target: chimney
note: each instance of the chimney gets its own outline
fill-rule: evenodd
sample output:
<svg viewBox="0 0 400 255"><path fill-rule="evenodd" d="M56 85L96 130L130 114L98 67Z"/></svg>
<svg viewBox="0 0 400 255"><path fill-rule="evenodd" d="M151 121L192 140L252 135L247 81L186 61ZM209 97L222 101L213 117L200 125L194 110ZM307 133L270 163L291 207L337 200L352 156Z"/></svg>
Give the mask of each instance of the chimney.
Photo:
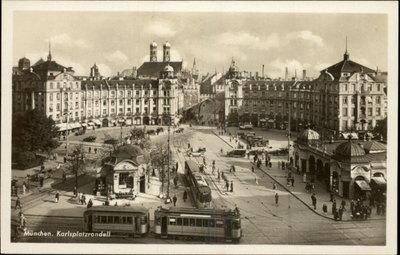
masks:
<svg viewBox="0 0 400 255"><path fill-rule="evenodd" d="M266 77L265 76L264 69L264 63L262 66L262 78Z"/></svg>
<svg viewBox="0 0 400 255"><path fill-rule="evenodd" d="M306 79L306 71L307 70L303 69L303 75L302 80L305 81Z"/></svg>
<svg viewBox="0 0 400 255"><path fill-rule="evenodd" d="M259 77L259 73L257 72L255 74L257 80Z"/></svg>
<svg viewBox="0 0 400 255"><path fill-rule="evenodd" d="M288 79L288 67L286 67L285 70L285 81L289 80Z"/></svg>

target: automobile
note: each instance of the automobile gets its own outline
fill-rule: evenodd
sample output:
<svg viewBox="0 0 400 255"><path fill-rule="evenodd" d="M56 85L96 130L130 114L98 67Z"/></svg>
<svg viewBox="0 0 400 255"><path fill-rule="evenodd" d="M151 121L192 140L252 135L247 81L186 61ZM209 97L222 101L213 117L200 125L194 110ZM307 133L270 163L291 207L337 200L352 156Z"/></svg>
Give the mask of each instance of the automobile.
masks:
<svg viewBox="0 0 400 255"><path fill-rule="evenodd" d="M82 140L85 142L94 142L96 140L96 136L89 136L85 138Z"/></svg>
<svg viewBox="0 0 400 255"><path fill-rule="evenodd" d="M251 124L246 124L239 126L239 129L242 130L252 130L253 129L253 125Z"/></svg>
<svg viewBox="0 0 400 255"><path fill-rule="evenodd" d="M196 157L202 157L203 156L203 152L189 152L189 154L188 152L189 156Z"/></svg>
<svg viewBox="0 0 400 255"><path fill-rule="evenodd" d="M205 152L206 150L206 148L204 147L202 147L198 149L197 152Z"/></svg>
<svg viewBox="0 0 400 255"><path fill-rule="evenodd" d="M182 133L184 129L185 128L179 128L174 131L176 133Z"/></svg>

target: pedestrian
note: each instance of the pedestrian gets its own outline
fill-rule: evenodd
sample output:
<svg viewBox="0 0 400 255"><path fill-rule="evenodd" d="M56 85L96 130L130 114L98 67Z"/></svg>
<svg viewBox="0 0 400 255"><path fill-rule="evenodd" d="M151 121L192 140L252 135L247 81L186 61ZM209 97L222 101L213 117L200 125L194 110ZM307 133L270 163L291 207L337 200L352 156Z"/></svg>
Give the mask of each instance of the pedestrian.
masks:
<svg viewBox="0 0 400 255"><path fill-rule="evenodd" d="M251 168L253 173L254 173L255 169L254 171L254 166L251 167L253 168Z"/></svg>
<svg viewBox="0 0 400 255"><path fill-rule="evenodd" d="M26 184L27 183L23 182L22 187L22 192L24 196L26 192Z"/></svg>
<svg viewBox="0 0 400 255"><path fill-rule="evenodd" d="M226 185L225 185L228 193L229 190L229 183L230 182L226 181Z"/></svg>
<svg viewBox="0 0 400 255"><path fill-rule="evenodd" d="M273 163L269 162L269 168L272 168L272 164Z"/></svg>
<svg viewBox="0 0 400 255"><path fill-rule="evenodd" d="M350 205L350 210L352 217L354 214L354 207L355 205L354 200L351 200Z"/></svg>
<svg viewBox="0 0 400 255"><path fill-rule="evenodd" d="M82 195L82 202L85 206L86 204L86 197L83 193Z"/></svg>
<svg viewBox="0 0 400 255"><path fill-rule="evenodd" d="M275 193L275 206L278 206L279 198L279 197L278 193Z"/></svg>
<svg viewBox="0 0 400 255"><path fill-rule="evenodd" d="M178 178L176 175L173 180L175 188L179 187L178 186Z"/></svg>
<svg viewBox="0 0 400 255"><path fill-rule="evenodd" d="M55 195L55 202L58 203L59 201L59 192L57 191Z"/></svg>
<svg viewBox="0 0 400 255"><path fill-rule="evenodd" d="M255 181L256 185L260 184L258 182L258 178L256 176Z"/></svg>
<svg viewBox="0 0 400 255"><path fill-rule="evenodd" d="M324 203L322 208L325 215L327 214L327 205Z"/></svg>
<svg viewBox="0 0 400 255"><path fill-rule="evenodd" d="M273 190L276 190L277 188L277 186L275 182L273 184Z"/></svg>
<svg viewBox="0 0 400 255"><path fill-rule="evenodd" d="M114 206L118 206L117 202L115 202Z"/></svg>
<svg viewBox="0 0 400 255"><path fill-rule="evenodd" d="M179 165L177 161L176 163L176 167L175 168L176 172L178 172Z"/></svg>
<svg viewBox="0 0 400 255"><path fill-rule="evenodd" d="M377 215L380 215L381 213L381 209L382 205L383 204L379 203L378 202L376 211Z"/></svg>
<svg viewBox="0 0 400 255"><path fill-rule="evenodd" d="M21 204L21 202L19 196L17 196L17 199L15 205L15 209L20 208L18 209L22 209Z"/></svg>
<svg viewBox="0 0 400 255"><path fill-rule="evenodd" d="M187 191L185 190L183 194L183 201L186 202L187 198Z"/></svg>
<svg viewBox="0 0 400 255"><path fill-rule="evenodd" d="M339 211L339 216L338 214L339 217L340 222L342 220L343 212L343 207L342 206L340 207L338 213Z"/></svg>
<svg viewBox="0 0 400 255"><path fill-rule="evenodd" d="M92 199L89 199L87 206L87 208L89 208L93 206L93 202Z"/></svg>
<svg viewBox="0 0 400 255"><path fill-rule="evenodd" d="M26 229L26 219L23 213L21 211L19 215L20 224L20 228L24 230Z"/></svg>
<svg viewBox="0 0 400 255"><path fill-rule="evenodd" d="M230 190L230 192L233 192L233 181L231 181Z"/></svg>
<svg viewBox="0 0 400 255"><path fill-rule="evenodd" d="M235 171L235 166L233 164L232 169L234 173Z"/></svg>
<svg viewBox="0 0 400 255"><path fill-rule="evenodd" d="M336 202L337 201L333 200L332 207L332 213L333 215L336 210Z"/></svg>
<svg viewBox="0 0 400 255"><path fill-rule="evenodd" d="M91 147L89 147L88 150L89 153L91 153Z"/></svg>
<svg viewBox="0 0 400 255"><path fill-rule="evenodd" d="M62 179L64 183L66 180L66 175L65 171L63 171L62 175Z"/></svg>
<svg viewBox="0 0 400 255"><path fill-rule="evenodd" d="M67 160L66 156L63 157L64 164L65 164Z"/></svg>
<svg viewBox="0 0 400 255"><path fill-rule="evenodd" d="M235 211L236 215L240 215L240 211L237 205L235 203Z"/></svg>
<svg viewBox="0 0 400 255"><path fill-rule="evenodd" d="M74 197L77 197L77 189L78 188L74 187L73 192Z"/></svg>
<svg viewBox="0 0 400 255"><path fill-rule="evenodd" d="M341 206L344 212L345 210L346 212L345 205L346 207L346 202L347 201L343 200L342 199Z"/></svg>
<svg viewBox="0 0 400 255"><path fill-rule="evenodd" d="M41 175L39 179L40 185L40 187L43 187L44 181L44 177L42 176Z"/></svg>
<svg viewBox="0 0 400 255"><path fill-rule="evenodd" d="M215 164L213 164L212 167L212 175L214 175L215 171Z"/></svg>
<svg viewBox="0 0 400 255"><path fill-rule="evenodd" d="M334 213L333 211L334 220L337 221L338 219L338 213L336 209L335 209Z"/></svg>
<svg viewBox="0 0 400 255"><path fill-rule="evenodd" d="M174 208L176 205L177 199L176 195L174 195L173 200Z"/></svg>
<svg viewBox="0 0 400 255"><path fill-rule="evenodd" d="M97 154L97 148L94 148L94 153Z"/></svg>
<svg viewBox="0 0 400 255"><path fill-rule="evenodd" d="M315 210L316 210L316 206L317 200L315 196L315 193L313 193L311 197L312 202L314 209Z"/></svg>
<svg viewBox="0 0 400 255"><path fill-rule="evenodd" d="M294 177L291 178L291 184L293 188L294 186L294 180L295 182Z"/></svg>
<svg viewBox="0 0 400 255"><path fill-rule="evenodd" d="M334 193L332 190L330 193L330 202L333 202L334 198Z"/></svg>
<svg viewBox="0 0 400 255"><path fill-rule="evenodd" d="M220 177L221 179L219 168L218 170L218 182L220 182Z"/></svg>

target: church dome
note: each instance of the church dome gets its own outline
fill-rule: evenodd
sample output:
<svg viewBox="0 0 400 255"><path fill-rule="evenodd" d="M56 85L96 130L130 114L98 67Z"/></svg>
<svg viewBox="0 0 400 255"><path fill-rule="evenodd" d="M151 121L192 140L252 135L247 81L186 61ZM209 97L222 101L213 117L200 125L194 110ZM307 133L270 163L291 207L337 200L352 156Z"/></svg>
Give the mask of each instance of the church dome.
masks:
<svg viewBox="0 0 400 255"><path fill-rule="evenodd" d="M171 45L168 41L163 45L166 47L171 47Z"/></svg>
<svg viewBox="0 0 400 255"><path fill-rule="evenodd" d="M334 158L342 162L351 161L352 157L357 157L362 156L366 154L364 149L357 143L359 142L349 140L338 145L335 150L334 153Z"/></svg>
<svg viewBox="0 0 400 255"><path fill-rule="evenodd" d="M168 65L165 66L164 69L165 72L174 72L174 71L173 67L168 64Z"/></svg>
<svg viewBox="0 0 400 255"><path fill-rule="evenodd" d="M154 40L150 45L150 46L155 47L157 47L157 44Z"/></svg>
<svg viewBox="0 0 400 255"><path fill-rule="evenodd" d="M311 141L319 140L320 138L320 137L319 133L313 130L308 128L309 129L305 129L298 137L297 140L298 143L304 143L306 144L310 142Z"/></svg>

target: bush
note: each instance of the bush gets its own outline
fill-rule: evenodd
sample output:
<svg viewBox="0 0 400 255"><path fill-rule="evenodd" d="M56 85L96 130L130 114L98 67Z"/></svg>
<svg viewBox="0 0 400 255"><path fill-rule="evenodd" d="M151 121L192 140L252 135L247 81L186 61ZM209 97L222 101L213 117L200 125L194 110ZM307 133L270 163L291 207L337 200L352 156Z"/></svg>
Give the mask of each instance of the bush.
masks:
<svg viewBox="0 0 400 255"><path fill-rule="evenodd" d="M96 140L96 136L89 136L85 138L82 140L85 142L94 142Z"/></svg>

